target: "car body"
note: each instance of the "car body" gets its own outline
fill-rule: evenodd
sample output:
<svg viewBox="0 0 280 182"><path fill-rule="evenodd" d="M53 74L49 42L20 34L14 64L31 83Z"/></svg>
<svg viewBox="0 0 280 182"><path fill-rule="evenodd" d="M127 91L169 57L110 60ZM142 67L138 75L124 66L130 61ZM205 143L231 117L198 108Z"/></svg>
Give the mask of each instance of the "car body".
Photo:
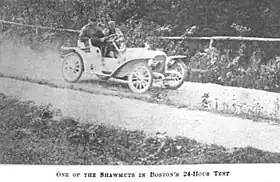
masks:
<svg viewBox="0 0 280 182"><path fill-rule="evenodd" d="M179 88L183 83L187 75L187 66L180 60L186 58L186 56L167 56L166 53L160 50L150 50L146 48L126 48L124 45L122 49L118 47L114 38L107 42L112 43L115 48L115 55L111 57L107 56L102 56L101 49L91 45L89 40L89 47L84 47L83 43L79 42L77 47L62 47L61 51L62 65L62 71L64 79L69 82L77 82L80 78L83 72L90 72L96 74L101 79L106 80L112 78L123 80L127 81L130 89L136 93L144 93L150 89L154 81L161 82L166 88L175 89ZM181 70L179 71L171 67L176 64ZM175 83L171 83L172 79Z"/></svg>

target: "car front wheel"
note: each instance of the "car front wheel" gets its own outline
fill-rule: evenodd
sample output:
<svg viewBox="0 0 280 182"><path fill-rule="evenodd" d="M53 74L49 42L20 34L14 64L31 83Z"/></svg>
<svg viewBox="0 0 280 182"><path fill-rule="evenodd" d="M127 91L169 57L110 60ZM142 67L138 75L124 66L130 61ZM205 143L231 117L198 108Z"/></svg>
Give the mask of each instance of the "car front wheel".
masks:
<svg viewBox="0 0 280 182"><path fill-rule="evenodd" d="M130 89L135 93L141 94L146 92L151 88L153 81L153 77L152 70L150 67L143 63L144 64L138 64L134 66L128 77L128 84Z"/></svg>

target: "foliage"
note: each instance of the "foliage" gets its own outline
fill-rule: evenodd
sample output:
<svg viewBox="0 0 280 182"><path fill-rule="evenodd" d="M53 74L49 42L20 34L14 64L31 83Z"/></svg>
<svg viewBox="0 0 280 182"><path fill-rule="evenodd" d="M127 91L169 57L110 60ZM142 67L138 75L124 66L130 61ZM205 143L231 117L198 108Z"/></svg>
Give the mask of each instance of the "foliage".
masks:
<svg viewBox="0 0 280 182"><path fill-rule="evenodd" d="M119 24L124 24L130 20L153 22L162 27L170 26L170 35L182 35L185 30L192 25L197 25L204 34L229 35L239 35L239 32L235 30L232 26L237 27L244 27L249 30L250 36L279 36L278 24L280 23L278 18L279 14L278 10L280 5L277 1L249 0L242 1L214 0L210 1L206 0L200 0L196 1L190 0L163 0L159 1L149 0L113 0L109 1L95 0L83 0L79 1L75 0L61 0L57 1L51 0L5 0L0 5L0 15L1 19L18 21L30 24L79 29L86 23L89 17L95 17L103 21L111 19L115 20ZM208 31L210 27L213 29L212 33Z"/></svg>
<svg viewBox="0 0 280 182"><path fill-rule="evenodd" d="M220 84L230 86L235 86L247 88L252 88L265 90L272 91L279 91L280 78L279 75L280 68L279 65L279 57L276 56L265 62L260 49L254 49L251 56L249 58L244 54L244 50L245 44L240 44L239 50L235 54L228 52L231 50L226 50L223 52L218 49L214 47L198 53L193 57L191 59L190 63L191 67L195 70L197 69L204 70L199 72L200 76L200 80L195 80L201 82L208 82Z"/></svg>
<svg viewBox="0 0 280 182"><path fill-rule="evenodd" d="M245 36L258 36L275 37L279 36L279 1L255 0L240 0L236 1L230 0L163 0L159 1L155 0L114 0L110 1L94 0L61 0L57 1L51 0L5 0L0 3L0 18L28 24L75 29L79 30L87 21L89 17L95 17L102 21L115 20L126 36L127 46L132 47L144 46L148 42L152 48L163 49L169 55L180 54L187 55L193 71L190 81L211 82L226 85L237 86L275 91L279 91L279 81L278 68L274 62L279 52L279 46L274 43L227 41L216 43L215 49L204 50L209 46L207 41L175 41L167 42L154 37L161 36L184 35L193 24L199 28L191 36L230 35ZM0 42L4 39L16 40L30 46L33 50L40 51L52 48L58 49L64 44L75 44L78 34L20 27L12 26L5 24L2 31ZM249 68L250 66L258 64L257 68ZM257 59L261 63L256 63Z"/></svg>

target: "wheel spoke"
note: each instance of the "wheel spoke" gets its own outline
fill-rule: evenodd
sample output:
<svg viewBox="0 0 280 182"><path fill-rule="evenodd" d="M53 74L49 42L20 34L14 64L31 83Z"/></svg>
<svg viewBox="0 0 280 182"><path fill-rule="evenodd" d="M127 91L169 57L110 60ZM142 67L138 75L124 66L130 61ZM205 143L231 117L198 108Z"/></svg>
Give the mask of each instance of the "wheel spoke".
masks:
<svg viewBox="0 0 280 182"><path fill-rule="evenodd" d="M141 82L138 82L137 87L137 89L141 90Z"/></svg>
<svg viewBox="0 0 280 182"><path fill-rule="evenodd" d="M144 80L149 81L150 80L149 76L148 78L144 78L141 80Z"/></svg>
<svg viewBox="0 0 280 182"><path fill-rule="evenodd" d="M146 87L148 83L149 82L145 82L143 79L142 83L143 87Z"/></svg>
<svg viewBox="0 0 280 182"><path fill-rule="evenodd" d="M173 76L172 75L173 79L172 77L172 83L175 84L178 82L180 82L183 78L183 74L180 70L179 72L178 69L173 69L177 71L177 73L172 74ZM180 68L181 70L183 69L181 68Z"/></svg>
<svg viewBox="0 0 280 182"><path fill-rule="evenodd" d="M150 76L151 75L148 74L144 75L144 78L149 78Z"/></svg>
<svg viewBox="0 0 280 182"><path fill-rule="evenodd" d="M141 90L145 88L145 85L143 83L142 81L140 85L141 85L141 89L140 87Z"/></svg>
<svg viewBox="0 0 280 182"><path fill-rule="evenodd" d="M137 75L135 75L136 80L137 79L141 79L141 76Z"/></svg>
<svg viewBox="0 0 280 182"><path fill-rule="evenodd" d="M132 82L135 87L136 87L138 80Z"/></svg>
<svg viewBox="0 0 280 182"><path fill-rule="evenodd" d="M74 54L69 54L65 59L63 67L63 73L68 81L72 81L77 80L80 75L82 71L82 63L78 55Z"/></svg>
<svg viewBox="0 0 280 182"><path fill-rule="evenodd" d="M135 73L134 72L133 77L138 79L138 75Z"/></svg>
<svg viewBox="0 0 280 182"><path fill-rule="evenodd" d="M149 75L148 74L147 70L143 70L142 74L145 76L145 75Z"/></svg>
<svg viewBox="0 0 280 182"><path fill-rule="evenodd" d="M151 74L149 69L145 66L139 66L134 69L134 70L131 74L130 81L132 86L134 90L136 90L141 93L147 89L148 88L152 78L151 79Z"/></svg>
<svg viewBox="0 0 280 182"><path fill-rule="evenodd" d="M142 75L138 72L135 73L136 78L140 78L141 76Z"/></svg>
<svg viewBox="0 0 280 182"><path fill-rule="evenodd" d="M140 84L138 80L136 83L136 88L139 89Z"/></svg>

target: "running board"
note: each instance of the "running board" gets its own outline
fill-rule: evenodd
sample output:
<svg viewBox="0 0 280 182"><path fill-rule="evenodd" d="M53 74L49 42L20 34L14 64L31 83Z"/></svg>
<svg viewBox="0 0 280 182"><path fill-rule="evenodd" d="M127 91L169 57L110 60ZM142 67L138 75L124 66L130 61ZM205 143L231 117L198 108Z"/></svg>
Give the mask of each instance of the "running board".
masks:
<svg viewBox="0 0 280 182"><path fill-rule="evenodd" d="M99 75L102 76L106 76L111 77L112 75L112 73L108 71L93 71L92 68L90 72L93 74Z"/></svg>
<svg viewBox="0 0 280 182"><path fill-rule="evenodd" d="M112 72L108 71L100 71L104 74L112 75Z"/></svg>
<svg viewBox="0 0 280 182"><path fill-rule="evenodd" d="M102 76L111 77L111 74L106 74L98 72L93 72L94 74Z"/></svg>

